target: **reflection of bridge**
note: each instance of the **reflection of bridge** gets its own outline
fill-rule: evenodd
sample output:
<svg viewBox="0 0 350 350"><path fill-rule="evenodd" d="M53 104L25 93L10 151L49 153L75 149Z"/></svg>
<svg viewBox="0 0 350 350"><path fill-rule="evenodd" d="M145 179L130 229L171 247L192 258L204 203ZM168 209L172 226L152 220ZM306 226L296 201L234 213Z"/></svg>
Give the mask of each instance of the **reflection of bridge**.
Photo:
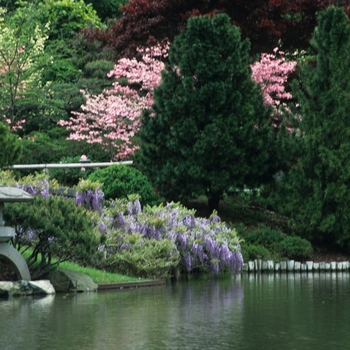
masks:
<svg viewBox="0 0 350 350"><path fill-rule="evenodd" d="M16 188L10 187L0 187L0 257L4 257L8 261L15 271L16 275L19 280L31 280L30 273L26 262L22 255L12 246L7 243L15 234L15 230L13 228L4 226L5 223L3 219L3 210L5 202L28 202L33 200L33 197L26 192L22 190Z"/></svg>

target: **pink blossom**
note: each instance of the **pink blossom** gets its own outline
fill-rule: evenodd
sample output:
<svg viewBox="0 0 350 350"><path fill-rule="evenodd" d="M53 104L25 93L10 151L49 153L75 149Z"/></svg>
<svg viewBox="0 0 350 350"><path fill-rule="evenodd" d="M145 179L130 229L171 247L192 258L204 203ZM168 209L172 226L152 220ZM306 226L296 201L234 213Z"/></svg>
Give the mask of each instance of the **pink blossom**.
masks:
<svg viewBox="0 0 350 350"><path fill-rule="evenodd" d="M112 78L127 78L128 86L121 85L118 81L114 83L112 90L104 90L100 95L92 95L83 90L82 92L86 100L85 104L81 106L82 112L72 112L73 116L68 121L60 120L58 124L67 128L71 132L68 138L72 140L85 140L90 143L100 143L111 156L113 160L125 158L133 154L137 147L132 140L139 129L140 125L140 117L144 109L149 109L154 102L152 94L155 87L159 85L161 81L161 72L164 68L164 63L158 58L163 57L167 54L167 47L162 47L159 46L148 49L139 49L138 51L143 54L141 60L121 58L107 76ZM139 90L129 87L136 85L140 86Z"/></svg>
<svg viewBox="0 0 350 350"><path fill-rule="evenodd" d="M285 85L290 73L294 72L297 61L291 61L289 62L285 60L284 53L277 48L274 49L274 54L263 53L261 56L260 61L254 63L251 67L253 80L260 85L263 91L265 103L276 109L281 105L281 100L288 100L292 98L291 93L285 91Z"/></svg>

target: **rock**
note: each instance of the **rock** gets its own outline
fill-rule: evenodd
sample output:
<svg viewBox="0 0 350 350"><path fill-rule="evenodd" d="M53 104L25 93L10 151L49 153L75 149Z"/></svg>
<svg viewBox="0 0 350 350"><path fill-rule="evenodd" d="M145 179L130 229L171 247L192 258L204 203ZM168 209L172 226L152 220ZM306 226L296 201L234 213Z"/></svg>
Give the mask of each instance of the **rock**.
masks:
<svg viewBox="0 0 350 350"><path fill-rule="evenodd" d="M325 262L321 262L320 261L319 266L320 271L325 271L326 269L326 263Z"/></svg>
<svg viewBox="0 0 350 350"><path fill-rule="evenodd" d="M59 269L61 270L54 271L50 273L50 280L54 288L57 293L78 292L97 292L98 287L89 276L66 269Z"/></svg>
<svg viewBox="0 0 350 350"><path fill-rule="evenodd" d="M287 261L280 261L280 270L282 271L286 271L287 269Z"/></svg>
<svg viewBox="0 0 350 350"><path fill-rule="evenodd" d="M262 260L260 259L255 259L254 262L255 267L255 271L261 271L262 265Z"/></svg>
<svg viewBox="0 0 350 350"><path fill-rule="evenodd" d="M287 262L287 270L291 272L292 271L294 271L295 263L295 261L294 260L290 260L288 261Z"/></svg>
<svg viewBox="0 0 350 350"><path fill-rule="evenodd" d="M254 261L248 261L248 267L249 271L255 271L255 265Z"/></svg>
<svg viewBox="0 0 350 350"><path fill-rule="evenodd" d="M49 280L33 281L20 280L20 281L11 282L7 281L3 282L0 282L0 297L20 296L35 295L42 295L55 294L55 290Z"/></svg>
<svg viewBox="0 0 350 350"><path fill-rule="evenodd" d="M246 263L244 263L242 269L243 272L248 272L248 264Z"/></svg>
<svg viewBox="0 0 350 350"><path fill-rule="evenodd" d="M268 260L267 263L267 269L269 272L273 272L274 270L274 261L272 260Z"/></svg>

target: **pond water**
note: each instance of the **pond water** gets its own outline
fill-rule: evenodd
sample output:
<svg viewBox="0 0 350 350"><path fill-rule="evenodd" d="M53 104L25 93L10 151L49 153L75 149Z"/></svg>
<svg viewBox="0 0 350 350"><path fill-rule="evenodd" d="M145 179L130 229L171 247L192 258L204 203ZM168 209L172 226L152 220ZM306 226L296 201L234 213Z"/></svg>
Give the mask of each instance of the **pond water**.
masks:
<svg viewBox="0 0 350 350"><path fill-rule="evenodd" d="M57 350L94 349L98 350L117 349L149 350L166 349L217 349L282 350L325 349L329 350L350 348L350 288L349 273L274 274L264 274L236 276L222 280L193 280L160 287L143 288L118 292L105 292L49 296L42 298L16 298L0 301L0 350L44 349Z"/></svg>

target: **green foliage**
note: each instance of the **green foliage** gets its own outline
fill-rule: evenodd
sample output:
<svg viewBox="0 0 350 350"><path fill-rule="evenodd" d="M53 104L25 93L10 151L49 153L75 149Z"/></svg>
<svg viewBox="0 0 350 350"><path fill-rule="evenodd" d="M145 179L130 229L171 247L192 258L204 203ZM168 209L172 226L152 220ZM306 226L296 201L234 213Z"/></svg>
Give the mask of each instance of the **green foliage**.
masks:
<svg viewBox="0 0 350 350"><path fill-rule="evenodd" d="M80 179L86 179L94 170L89 167L85 168L83 163L80 168L54 168L50 169L50 177L55 179L62 185L70 187L77 185ZM74 157L62 157L58 163L66 164L69 163L79 163L81 157L78 156Z"/></svg>
<svg viewBox="0 0 350 350"><path fill-rule="evenodd" d="M80 29L88 27L90 25L97 27L101 26L101 22L92 6L89 4L85 4L84 0L43 0L42 4L48 17L46 19L50 24L50 40L60 40L70 38L72 34L77 33Z"/></svg>
<svg viewBox="0 0 350 350"><path fill-rule="evenodd" d="M291 236L283 234L281 231L275 230L268 227L262 227L256 230L243 230L242 228L238 231L240 237L244 239L244 243L242 243L242 254L245 261L257 259L270 260L268 259L277 260L287 258L289 259L302 260L306 258L312 253L313 249L311 244L309 241L298 236Z"/></svg>
<svg viewBox="0 0 350 350"><path fill-rule="evenodd" d="M152 205L157 203L157 198L153 191L152 187L145 175L144 175L137 169L123 165L112 165L110 166L96 171L89 176L89 180L102 183L102 189L105 195L105 199L128 198L128 195L137 194L140 196L140 200L143 205Z"/></svg>
<svg viewBox="0 0 350 350"><path fill-rule="evenodd" d="M138 135L141 141L141 146L135 160L137 165L150 179L159 193L168 200L176 200L207 195L211 209L218 209L219 200L224 191L233 188L242 188L244 184L254 187L260 183L271 179L272 170L276 165L273 157L272 128L268 126L270 115L268 107L264 105L260 88L252 81L249 66L249 42L241 40L239 29L231 26L229 16L220 14L211 19L207 16L190 18L186 29L174 41L169 51L169 64L162 76L162 83L154 92L154 111L145 111L142 117L141 129Z"/></svg>
<svg viewBox="0 0 350 350"><path fill-rule="evenodd" d="M308 258L309 256L313 251L312 245L309 241L298 236L286 236L280 243L281 250L282 252L282 256L290 259L301 260Z"/></svg>
<svg viewBox="0 0 350 350"><path fill-rule="evenodd" d="M279 243L283 240L283 236L281 232L276 230L271 229L267 227L264 227L257 230L246 232L248 233L244 234L244 238L245 242L249 243L260 244L267 247L271 247L277 243Z"/></svg>
<svg viewBox="0 0 350 350"><path fill-rule="evenodd" d="M315 30L312 42L315 54L299 66L300 74L299 82L294 82L294 95L298 97L301 119L298 131L293 145L288 152L292 157L290 162L292 166L289 173L279 184L279 201L278 206L286 215L290 216L290 226L294 233L313 242L350 249L350 186L350 120L349 116L350 104L349 96L350 92L350 27L348 18L341 8L331 7L318 15L318 25Z"/></svg>
<svg viewBox="0 0 350 350"><path fill-rule="evenodd" d="M270 260L275 258L275 256L270 250L263 246L258 244L242 244L241 246L241 250L244 261L252 261L256 259L261 259L265 261Z"/></svg>
<svg viewBox="0 0 350 350"><path fill-rule="evenodd" d="M104 153L98 145L92 145L82 141L79 142L67 140L58 133L54 133L58 130L52 130L52 133L44 133L36 132L23 138L20 142L23 149L22 157L18 160L20 164L41 164L58 163L66 157L79 157L84 154L92 161L104 162L110 159L106 158ZM59 128L58 131L63 131L63 128Z"/></svg>
<svg viewBox="0 0 350 350"><path fill-rule="evenodd" d="M40 22L40 15L34 6L30 5L25 9L20 7L11 15L4 13L0 7L0 108L1 115L4 115L10 124L11 128L15 129L21 126L26 115L29 111L42 103L40 74L43 68L48 64L50 57L45 54L45 43L48 37L48 31L47 22Z"/></svg>
<svg viewBox="0 0 350 350"><path fill-rule="evenodd" d="M118 18L122 15L118 10L121 6L125 5L128 1L129 0L88 0L84 1L88 4L91 4L94 9L97 13L99 17L102 21L106 21L107 19Z"/></svg>
<svg viewBox="0 0 350 350"><path fill-rule="evenodd" d="M0 168L5 166L14 164L20 157L22 150L21 145L17 137L10 133L8 126L0 122L0 146L1 150L0 163Z"/></svg>
<svg viewBox="0 0 350 350"><path fill-rule="evenodd" d="M268 227L262 227L258 229L253 231L240 231L240 237L244 238L244 242L242 245L242 251L243 257L245 261L250 260L259 259L268 260L270 259L277 260L281 257L280 254L280 243L283 239L283 235L280 231L272 229Z"/></svg>
<svg viewBox="0 0 350 350"><path fill-rule="evenodd" d="M243 263L239 245L241 241L238 237L236 231L227 227L214 212L209 219L194 217L195 211L190 210L178 203L168 203L167 205L147 206L142 210L137 195L129 196L129 201L122 199L111 201L110 206L105 206L99 224L100 231L108 234L104 248L107 259L103 268L113 271L118 267L137 274L136 276L153 277L163 277L170 274L174 267L184 273L206 273L210 272L221 273L228 271L234 272L240 270ZM160 275L155 275L158 267Z"/></svg>
<svg viewBox="0 0 350 350"><path fill-rule="evenodd" d="M96 191L94 190L101 189L102 185L100 182L96 181L94 182L89 179L80 179L80 180L76 187L76 190L81 193L87 192L89 190Z"/></svg>
<svg viewBox="0 0 350 350"><path fill-rule="evenodd" d="M174 245L171 241L166 239L162 240L150 239L145 240L142 235L138 233L134 233L125 236L124 232L120 237L116 234L113 241L128 244L128 249L124 249L109 257L106 262L109 270L119 272L126 275L150 278L160 278L169 277L170 271L178 265L180 258L179 254L175 249ZM124 237L122 241L119 238Z"/></svg>
<svg viewBox="0 0 350 350"><path fill-rule="evenodd" d="M94 60L86 63L82 70L82 77L78 83L79 88L84 90L92 94L99 94L105 89L111 89L112 85L113 79L107 77L107 75L113 68L115 63L112 61L104 59Z"/></svg>
<svg viewBox="0 0 350 350"><path fill-rule="evenodd" d="M27 260L28 264L32 271L33 280L44 276L53 268L57 266L60 262L68 260L78 261L84 263L90 260L92 256L96 253L99 242L99 237L93 230L92 221L89 213L81 208L75 206L75 202L68 200L51 196L47 199L40 197L35 197L33 203L14 203L6 204L4 211L4 216L6 223L10 226L15 227L16 235L13 242L17 249L24 250L30 246L33 250Z"/></svg>

